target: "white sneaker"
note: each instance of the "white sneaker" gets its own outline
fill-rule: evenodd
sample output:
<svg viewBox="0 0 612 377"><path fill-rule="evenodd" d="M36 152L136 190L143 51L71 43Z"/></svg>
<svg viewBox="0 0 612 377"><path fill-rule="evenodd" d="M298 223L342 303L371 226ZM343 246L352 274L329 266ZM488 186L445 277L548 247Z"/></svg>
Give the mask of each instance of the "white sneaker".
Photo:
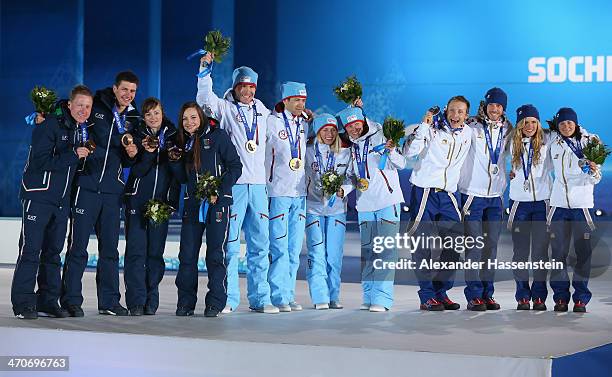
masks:
<svg viewBox="0 0 612 377"><path fill-rule="evenodd" d="M292 311L299 311L303 310L302 306L296 302L294 301L292 302L290 302L289 305Z"/></svg>
<svg viewBox="0 0 612 377"><path fill-rule="evenodd" d="M229 314L233 312L235 310L230 306L228 305L227 304L221 312L223 314Z"/></svg>
<svg viewBox="0 0 612 377"><path fill-rule="evenodd" d="M251 311L259 313L272 314L274 314L279 313L279 309L276 307L270 304L269 304L262 307L254 308L250 308Z"/></svg>
<svg viewBox="0 0 612 377"><path fill-rule="evenodd" d="M291 306L287 304L285 304L277 306L277 309L281 312L291 312L292 310Z"/></svg>
<svg viewBox="0 0 612 377"><path fill-rule="evenodd" d="M330 301L329 306L330 309L343 309L343 305L340 302L336 301Z"/></svg>
<svg viewBox="0 0 612 377"><path fill-rule="evenodd" d="M371 305L369 304L364 303L362 304L361 305L359 309L362 310L369 310Z"/></svg>
<svg viewBox="0 0 612 377"><path fill-rule="evenodd" d="M322 303L318 304L315 304L314 306L316 310L325 310L329 309L329 304L327 303Z"/></svg>
<svg viewBox="0 0 612 377"><path fill-rule="evenodd" d="M381 305L370 305L369 310L371 312L385 312L389 310L385 307Z"/></svg>

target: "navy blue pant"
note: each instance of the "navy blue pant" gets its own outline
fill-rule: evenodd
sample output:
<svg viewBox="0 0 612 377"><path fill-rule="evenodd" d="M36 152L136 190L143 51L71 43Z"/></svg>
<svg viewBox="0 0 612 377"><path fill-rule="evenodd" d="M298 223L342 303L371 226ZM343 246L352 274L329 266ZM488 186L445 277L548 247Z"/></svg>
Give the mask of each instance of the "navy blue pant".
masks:
<svg viewBox="0 0 612 377"><path fill-rule="evenodd" d="M548 262L548 256L549 236L546 224L547 205L546 201L524 202L515 202L511 200L510 205L511 210L508 222L508 228L512 232L513 248L513 262L528 262L531 253L531 261ZM529 283L530 278L529 270L517 269L513 271L516 284L516 290L515 297L517 301L524 299L530 300L541 299L545 301L547 297L547 287L546 283L548 270L542 269L533 269L533 284Z"/></svg>
<svg viewBox="0 0 612 377"><path fill-rule="evenodd" d="M168 228L168 222L157 224L144 218L143 208L131 208L127 206L126 211L126 246L124 262L124 278L126 289L126 305L130 309L138 305L146 306L155 311L159 305L159 284L164 276L165 264L163 257Z"/></svg>
<svg viewBox="0 0 612 377"><path fill-rule="evenodd" d="M21 233L19 243L19 254L14 272L11 290L11 301L15 315L27 307L36 308L40 310L49 309L56 305L60 295L61 285L61 280L60 276L61 266L60 254L64 244L69 213L69 207L61 207L24 200L22 204L23 208ZM33 293L37 282L39 291Z"/></svg>
<svg viewBox="0 0 612 377"><path fill-rule="evenodd" d="M208 292L205 297L205 305L213 307L220 311L225 307L227 299L227 268L225 262L229 229L229 206L213 205L209 209L204 223L198 221L198 208L191 205L186 205L181 230L179 256L179 267L175 282L178 289L178 296L177 307L182 307L194 310L197 302L198 278L198 260L204 232L206 232L206 255L205 259L208 275Z"/></svg>
<svg viewBox="0 0 612 377"><path fill-rule="evenodd" d="M550 285L553 291L553 298L555 302L562 300L567 303L570 298L569 288L570 284L567 269L567 259L570 247L570 242L573 237L576 260L572 282L574 288L573 301L581 301L586 304L590 301L592 294L588 288L588 284L591 268L591 259L592 251L590 239L592 233L595 229L589 209L567 209L554 206L549 214L551 245L551 260L563 262L563 269L551 269Z"/></svg>
<svg viewBox="0 0 612 377"><path fill-rule="evenodd" d="M413 186L411 192L410 200L411 216L411 225L407 232L413 237L426 237L433 236L436 230L440 238L455 237L462 235L461 219L457 200L454 194L438 189ZM420 242L412 257L416 265L415 273L419 282L420 289L418 293L422 304L432 298L443 300L448 297L446 292L454 286L455 270L442 270L434 271L420 267L421 261L432 259L432 251L430 247L420 247ZM459 262L460 256L454 249L442 248L439 260L445 262Z"/></svg>
<svg viewBox="0 0 612 377"><path fill-rule="evenodd" d="M108 309L118 305L120 300L118 262L118 242L120 227L121 195L117 194L96 193L78 188L73 204L68 250L66 256L62 280L62 295L60 301L62 306L76 305L81 306L83 302L82 289L82 279L88 258L87 247L91 231L94 227L98 241L98 257L96 279L97 287L98 309Z"/></svg>
<svg viewBox="0 0 612 377"><path fill-rule="evenodd" d="M495 269L488 269L488 260L494 260L497 256L497 247L502 225L503 203L501 197L495 197L491 198L471 196L462 193L461 198L461 202L464 219L464 227L466 236L483 241L483 247L476 246L471 248L466 249L465 259L474 262L484 262L483 269L466 269L465 274L466 286L464 290L467 302L477 298L485 299L492 298L494 293L494 279ZM481 245L477 241L475 245Z"/></svg>

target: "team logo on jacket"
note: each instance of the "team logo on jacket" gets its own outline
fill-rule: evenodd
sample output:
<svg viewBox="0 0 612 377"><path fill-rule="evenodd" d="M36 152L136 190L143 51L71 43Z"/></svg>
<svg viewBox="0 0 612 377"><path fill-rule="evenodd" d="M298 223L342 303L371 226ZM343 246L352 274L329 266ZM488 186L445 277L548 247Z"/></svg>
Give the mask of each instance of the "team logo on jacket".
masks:
<svg viewBox="0 0 612 377"><path fill-rule="evenodd" d="M131 209L130 212L131 215L135 215L136 214L136 210L135 209Z"/></svg>
<svg viewBox="0 0 612 377"><path fill-rule="evenodd" d="M99 119L104 119L104 114L100 113L95 113L95 117Z"/></svg>
<svg viewBox="0 0 612 377"><path fill-rule="evenodd" d="M317 162L313 162L311 165L311 167L313 171L317 172L319 171L319 167Z"/></svg>
<svg viewBox="0 0 612 377"><path fill-rule="evenodd" d="M283 130L279 131L278 135L280 139L285 140L288 138L286 131L287 130Z"/></svg>
<svg viewBox="0 0 612 377"><path fill-rule="evenodd" d="M27 215L27 219L31 221L34 221L35 222L37 217L36 215Z"/></svg>
<svg viewBox="0 0 612 377"><path fill-rule="evenodd" d="M64 141L68 141L68 135L62 135L61 140Z"/></svg>
<svg viewBox="0 0 612 377"><path fill-rule="evenodd" d="M210 149L211 143L210 139L206 138L207 139L203 139L203 145L204 149Z"/></svg>
<svg viewBox="0 0 612 377"><path fill-rule="evenodd" d="M222 222L223 218L223 212L221 211L217 211L216 213L216 217L215 221L218 223Z"/></svg>
<svg viewBox="0 0 612 377"><path fill-rule="evenodd" d="M85 213L85 210L81 208L75 208L75 212L78 214L82 214L81 215Z"/></svg>

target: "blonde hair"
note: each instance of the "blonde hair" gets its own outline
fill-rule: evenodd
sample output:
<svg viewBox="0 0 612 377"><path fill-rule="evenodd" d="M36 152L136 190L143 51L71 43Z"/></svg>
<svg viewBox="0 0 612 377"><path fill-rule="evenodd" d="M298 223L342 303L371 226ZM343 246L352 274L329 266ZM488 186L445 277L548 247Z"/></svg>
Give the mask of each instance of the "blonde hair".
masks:
<svg viewBox="0 0 612 377"><path fill-rule="evenodd" d="M334 140L330 146L330 149L335 153L339 153L341 148L341 142L338 131L335 136ZM316 138L319 144L325 144L325 143L320 134L320 132L318 132L316 136Z"/></svg>
<svg viewBox="0 0 612 377"><path fill-rule="evenodd" d="M512 142L512 166L516 169L522 168L522 156L524 152L524 146L522 141L523 137L522 131L525 125L525 119L523 119L517 123L516 127L513 131ZM532 139L532 144L534 152L533 161L534 166L538 164L540 157L540 151L543 144L543 132L541 124L539 120L537 120L537 130Z"/></svg>

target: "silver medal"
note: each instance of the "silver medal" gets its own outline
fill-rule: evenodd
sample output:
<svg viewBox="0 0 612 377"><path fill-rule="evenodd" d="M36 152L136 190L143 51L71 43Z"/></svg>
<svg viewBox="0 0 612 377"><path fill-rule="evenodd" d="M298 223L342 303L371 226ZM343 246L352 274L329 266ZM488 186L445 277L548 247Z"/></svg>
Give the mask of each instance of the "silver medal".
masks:
<svg viewBox="0 0 612 377"><path fill-rule="evenodd" d="M492 164L490 168L490 170L491 174L496 175L498 174L499 170L499 168L497 164Z"/></svg>
<svg viewBox="0 0 612 377"><path fill-rule="evenodd" d="M530 185L529 180L525 180L524 183L524 190L527 192L531 191L530 190Z"/></svg>

